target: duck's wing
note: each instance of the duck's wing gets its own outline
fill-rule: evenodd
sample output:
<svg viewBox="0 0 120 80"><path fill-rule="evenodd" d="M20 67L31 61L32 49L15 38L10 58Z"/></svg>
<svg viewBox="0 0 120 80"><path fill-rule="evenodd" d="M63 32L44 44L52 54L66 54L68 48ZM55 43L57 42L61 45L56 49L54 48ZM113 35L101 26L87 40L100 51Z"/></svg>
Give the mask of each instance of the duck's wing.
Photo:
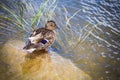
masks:
<svg viewBox="0 0 120 80"><path fill-rule="evenodd" d="M46 29L43 28L37 28L39 29L35 29L30 36L31 37L37 35L41 33Z"/></svg>
<svg viewBox="0 0 120 80"><path fill-rule="evenodd" d="M42 40L43 45L44 43L44 48L46 48L50 46L54 43L55 39L55 33L52 31L49 32L45 34L47 35L44 35L44 40Z"/></svg>
<svg viewBox="0 0 120 80"><path fill-rule="evenodd" d="M33 44L38 43L43 39L43 33L44 29L43 28L39 28L39 29L33 31L32 35L28 38L31 42L31 43L35 43Z"/></svg>

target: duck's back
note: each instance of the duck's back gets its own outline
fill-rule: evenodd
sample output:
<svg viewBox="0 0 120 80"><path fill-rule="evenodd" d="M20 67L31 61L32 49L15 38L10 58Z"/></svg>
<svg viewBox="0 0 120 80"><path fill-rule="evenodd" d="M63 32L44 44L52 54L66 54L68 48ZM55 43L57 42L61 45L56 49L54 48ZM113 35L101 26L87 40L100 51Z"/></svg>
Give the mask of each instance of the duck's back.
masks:
<svg viewBox="0 0 120 80"><path fill-rule="evenodd" d="M39 28L33 31L34 35L32 33L32 37L33 36L37 35L41 33L42 35L46 35L46 33L49 34L53 34L55 33L51 30L50 30L43 28ZM34 34L34 32L35 32L35 33Z"/></svg>
<svg viewBox="0 0 120 80"><path fill-rule="evenodd" d="M54 31L43 28L37 28L39 29L35 30L35 34L31 36L37 35L40 34L42 34L40 35L44 38L43 39L47 40L47 42L44 47L45 48L46 48L50 46L54 43L55 39L55 35ZM42 40L42 39L41 38L41 40Z"/></svg>

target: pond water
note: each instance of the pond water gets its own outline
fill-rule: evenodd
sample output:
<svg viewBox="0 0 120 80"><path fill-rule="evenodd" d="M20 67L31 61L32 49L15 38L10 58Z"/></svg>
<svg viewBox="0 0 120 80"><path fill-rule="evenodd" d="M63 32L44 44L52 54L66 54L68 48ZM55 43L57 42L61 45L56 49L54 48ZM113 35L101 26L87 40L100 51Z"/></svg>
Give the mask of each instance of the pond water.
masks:
<svg viewBox="0 0 120 80"><path fill-rule="evenodd" d="M57 25L60 29L56 31L56 41L52 46L51 50L55 51L56 52L63 57L71 60L78 68L83 70L86 73L94 80L120 80L120 1L118 0L65 0L14 0L0 0L0 5L4 6L8 9L7 11L4 7L0 7L0 43L1 45L10 38L19 39L23 41L27 40L26 39L29 35L32 28L31 29L32 24L34 28L40 27L44 26L45 22L50 19L56 20L55 21ZM37 16L38 20L33 24L32 23L36 17L34 15L38 12ZM16 21L26 27L19 27L17 26L21 26L14 21ZM15 15L13 14L16 14L18 18L17 19ZM13 12L13 13L9 12L9 10ZM11 20L7 19L9 17ZM20 20L15 20L18 19ZM13 20L14 22L11 21Z"/></svg>

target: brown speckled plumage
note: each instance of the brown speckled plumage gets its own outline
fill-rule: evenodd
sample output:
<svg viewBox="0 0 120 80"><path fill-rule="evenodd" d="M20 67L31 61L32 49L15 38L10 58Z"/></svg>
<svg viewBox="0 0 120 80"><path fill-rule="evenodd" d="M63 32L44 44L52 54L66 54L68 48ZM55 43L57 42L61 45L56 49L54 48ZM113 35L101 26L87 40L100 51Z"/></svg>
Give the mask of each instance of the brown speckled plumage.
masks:
<svg viewBox="0 0 120 80"><path fill-rule="evenodd" d="M56 25L54 21L48 21L45 26L44 28L39 28L33 31L34 32L30 35L28 43L23 49L27 50L34 49L33 51L38 50L46 49L52 45L54 43L55 39L55 35L54 30L56 27ZM41 41L43 40L47 42L45 43L44 45Z"/></svg>

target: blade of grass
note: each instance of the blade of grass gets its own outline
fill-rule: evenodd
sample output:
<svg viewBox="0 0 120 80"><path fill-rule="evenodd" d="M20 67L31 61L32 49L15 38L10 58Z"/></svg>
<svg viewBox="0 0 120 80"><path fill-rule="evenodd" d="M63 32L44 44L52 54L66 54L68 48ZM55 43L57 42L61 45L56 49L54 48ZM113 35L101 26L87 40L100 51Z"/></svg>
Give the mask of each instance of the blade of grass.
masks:
<svg viewBox="0 0 120 80"><path fill-rule="evenodd" d="M18 26L22 27L20 28L25 30L25 26L21 23L21 19L14 13L11 11L9 11L11 10L7 8L3 5L0 5L0 7L1 7L12 15L17 21L20 25ZM25 23L27 23L26 21ZM25 21L25 20L24 19L24 21Z"/></svg>
<svg viewBox="0 0 120 80"><path fill-rule="evenodd" d="M48 10L50 10L52 6L56 3L57 0L53 0L51 4L50 5L49 7L48 5Z"/></svg>
<svg viewBox="0 0 120 80"><path fill-rule="evenodd" d="M47 4L49 0L45 1L45 2L40 8L34 16L33 15L31 27L34 29L34 25L37 20L38 20L37 25L37 27L40 21L40 18L42 14L42 12L44 8Z"/></svg>
<svg viewBox="0 0 120 80"><path fill-rule="evenodd" d="M8 34L0 32L0 35L3 35L8 36Z"/></svg>
<svg viewBox="0 0 120 80"><path fill-rule="evenodd" d="M75 16L78 14L76 13L78 13L82 10L80 9L76 11L71 17L67 19L66 24L67 25L68 25L70 20Z"/></svg>
<svg viewBox="0 0 120 80"><path fill-rule="evenodd" d="M0 19L3 20L8 21L9 23L9 21L16 25L18 25L16 26L22 29L20 30L23 30L27 32L29 32L27 30L22 28L23 27L19 27L23 24L17 22L17 21L14 20L8 17L0 16Z"/></svg>
<svg viewBox="0 0 120 80"><path fill-rule="evenodd" d="M0 5L3 9L10 13L19 23L21 21L19 20L17 15L14 14L16 13L14 13L4 6L2 5ZM22 25L21 24L21 26L22 26Z"/></svg>
<svg viewBox="0 0 120 80"><path fill-rule="evenodd" d="M48 19L51 20L52 20L52 18L54 11L57 6L56 4L50 12L49 11Z"/></svg>
<svg viewBox="0 0 120 80"><path fill-rule="evenodd" d="M19 19L22 25L23 22L28 25L30 25L28 23L24 18L24 10L25 6L19 2L18 5L18 6L20 9L19 8L20 13L18 14L20 14L20 18Z"/></svg>
<svg viewBox="0 0 120 80"><path fill-rule="evenodd" d="M86 39L91 33L94 29L96 25L93 26L93 27L83 39L84 40L80 40L79 42L76 43L78 44L74 45L76 46L71 49L73 50L78 47L79 44L86 40ZM85 28L85 30L86 30L86 29Z"/></svg>
<svg viewBox="0 0 120 80"><path fill-rule="evenodd" d="M44 12L48 11L46 10L48 6L49 5L47 5L50 0L49 0L45 2L41 8L40 13L41 13L40 17L44 14ZM37 26L38 26L40 22L40 18L39 17L37 21ZM48 15L49 15L49 14L48 13Z"/></svg>
<svg viewBox="0 0 120 80"><path fill-rule="evenodd" d="M4 28L3 26L6 26L0 23L0 28L4 29L5 30L12 32L17 32L15 31L14 31L8 28Z"/></svg>
<svg viewBox="0 0 120 80"><path fill-rule="evenodd" d="M89 23L83 27L80 31L80 35L79 40L83 39L82 38L82 34L83 30L89 26L91 24Z"/></svg>
<svg viewBox="0 0 120 80"><path fill-rule="evenodd" d="M48 19L51 20L52 20L52 18L54 11L57 6L56 1L58 0L53 0L53 1L50 5L50 7L49 5L47 11L49 11L48 14Z"/></svg>

